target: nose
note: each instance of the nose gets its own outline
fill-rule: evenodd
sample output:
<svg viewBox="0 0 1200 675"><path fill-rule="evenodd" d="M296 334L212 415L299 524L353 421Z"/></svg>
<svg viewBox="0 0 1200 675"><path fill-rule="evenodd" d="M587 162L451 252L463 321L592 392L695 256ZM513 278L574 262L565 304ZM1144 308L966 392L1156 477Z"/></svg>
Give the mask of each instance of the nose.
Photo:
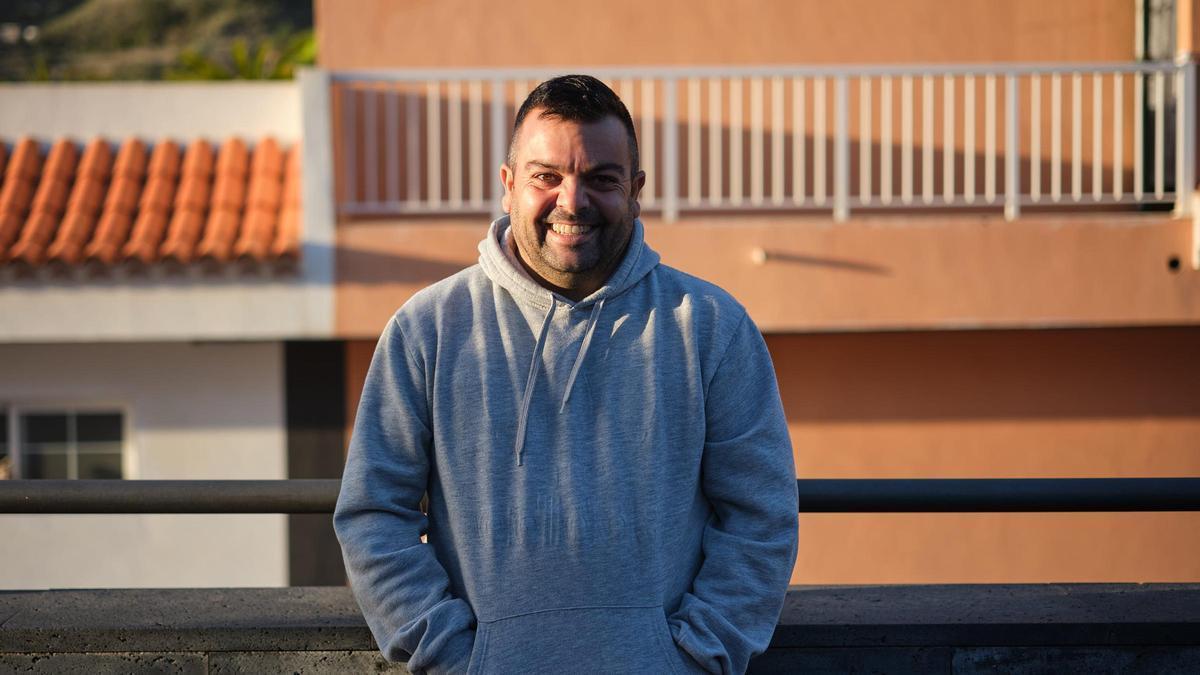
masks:
<svg viewBox="0 0 1200 675"><path fill-rule="evenodd" d="M584 181L572 176L563 177L559 187L556 206L573 214L578 213L589 206L586 186Z"/></svg>

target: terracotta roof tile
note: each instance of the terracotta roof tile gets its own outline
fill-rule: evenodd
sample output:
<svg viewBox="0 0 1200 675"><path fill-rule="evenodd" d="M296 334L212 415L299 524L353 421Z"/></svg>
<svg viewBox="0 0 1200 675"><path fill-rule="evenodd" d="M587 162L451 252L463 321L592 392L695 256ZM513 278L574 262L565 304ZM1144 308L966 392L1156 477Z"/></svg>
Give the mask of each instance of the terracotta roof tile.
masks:
<svg viewBox="0 0 1200 675"><path fill-rule="evenodd" d="M34 190L32 181L23 179L18 176L10 176L0 190L0 211L23 215L29 207Z"/></svg>
<svg viewBox="0 0 1200 675"><path fill-rule="evenodd" d="M201 235L204 223L204 219L200 211L180 209L175 211L167 226L167 237L160 250L160 254L164 258L183 263L191 262L195 257L195 245Z"/></svg>
<svg viewBox="0 0 1200 675"><path fill-rule="evenodd" d="M166 141L156 144L151 154L147 171L149 177L160 177L173 182L178 178L181 166L182 155L178 145L173 141Z"/></svg>
<svg viewBox="0 0 1200 675"><path fill-rule="evenodd" d="M159 250L168 222L168 211L142 210L133 225L133 230L128 241L121 251L122 257L129 260L136 260L144 264L150 264L159 260Z"/></svg>
<svg viewBox="0 0 1200 675"><path fill-rule="evenodd" d="M0 141L0 263L11 260L39 266L49 260L72 266L87 260L110 266L130 259L148 265L167 258L186 264L202 257L221 263L241 258L259 261L298 257L300 237L299 153L296 147L283 150L273 138L258 139L252 148L239 138L226 139L217 150L206 140L194 140L183 147L169 139L149 145L141 139L129 138L114 146L106 139L92 139L83 150L70 139L56 139L45 156L38 142L24 137L10 147Z"/></svg>
<svg viewBox="0 0 1200 675"><path fill-rule="evenodd" d="M36 181L41 173L42 159L37 142L27 137L19 140L14 147L6 175L6 179L17 177L30 182Z"/></svg>
<svg viewBox="0 0 1200 675"><path fill-rule="evenodd" d="M86 258L108 265L118 262L120 258L120 246L125 242L132 224L132 218L129 211L106 210L101 216L94 236L83 252Z"/></svg>
<svg viewBox="0 0 1200 675"><path fill-rule="evenodd" d="M292 146L285 161L282 205L274 239L270 251L272 255L282 258L294 259L299 257L300 250L301 214L301 180L300 147Z"/></svg>

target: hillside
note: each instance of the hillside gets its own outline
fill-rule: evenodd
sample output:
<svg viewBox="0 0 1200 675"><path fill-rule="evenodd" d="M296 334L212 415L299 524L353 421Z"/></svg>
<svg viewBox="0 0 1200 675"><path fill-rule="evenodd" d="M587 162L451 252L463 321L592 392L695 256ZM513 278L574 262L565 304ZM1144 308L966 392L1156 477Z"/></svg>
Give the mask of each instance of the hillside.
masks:
<svg viewBox="0 0 1200 675"><path fill-rule="evenodd" d="M290 64L313 62L312 0L265 0L258 2L227 0L8 0L0 5L0 80L112 80L205 79L290 77Z"/></svg>

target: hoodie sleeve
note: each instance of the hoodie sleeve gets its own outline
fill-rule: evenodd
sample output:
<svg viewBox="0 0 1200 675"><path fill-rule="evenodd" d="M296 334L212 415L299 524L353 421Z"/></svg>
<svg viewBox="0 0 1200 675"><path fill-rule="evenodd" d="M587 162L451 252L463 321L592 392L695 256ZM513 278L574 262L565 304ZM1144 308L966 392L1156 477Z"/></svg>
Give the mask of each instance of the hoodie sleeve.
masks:
<svg viewBox="0 0 1200 675"><path fill-rule="evenodd" d="M392 319L379 342L365 381L334 516L334 527L342 548L349 581L369 627L385 658L394 662L409 653L408 667L414 672L445 673L466 671L475 638L475 617L468 603L451 595L449 577L430 546L420 541L428 521L418 506L427 488L432 436L423 367L411 357L396 319Z"/></svg>
<svg viewBox="0 0 1200 675"><path fill-rule="evenodd" d="M706 437L701 469L702 488L714 511L702 535L703 564L691 588L668 621L675 641L705 669L714 673L744 673L751 657L766 650L780 615L797 553L798 521L797 485L792 449L771 360L762 336L749 318L744 315L709 385L706 396Z"/></svg>

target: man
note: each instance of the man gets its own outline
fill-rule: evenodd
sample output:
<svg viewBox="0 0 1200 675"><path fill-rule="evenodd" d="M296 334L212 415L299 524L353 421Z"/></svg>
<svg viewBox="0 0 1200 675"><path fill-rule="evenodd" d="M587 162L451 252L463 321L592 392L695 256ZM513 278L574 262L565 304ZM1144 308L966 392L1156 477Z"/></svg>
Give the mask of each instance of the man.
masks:
<svg viewBox="0 0 1200 675"><path fill-rule="evenodd" d="M355 594L383 654L394 661L410 652L409 668L417 672L568 672L656 673L743 672L751 656L766 649L779 615L796 553L797 509L794 463L772 367L763 339L740 305L717 287L667 267L644 242L637 198L644 182L630 113L610 89L590 76L564 76L540 84L518 110L509 156L501 170L506 216L493 223L479 247L479 263L418 293L397 312L382 335L366 380L334 520ZM427 517L419 506L428 495Z"/></svg>

